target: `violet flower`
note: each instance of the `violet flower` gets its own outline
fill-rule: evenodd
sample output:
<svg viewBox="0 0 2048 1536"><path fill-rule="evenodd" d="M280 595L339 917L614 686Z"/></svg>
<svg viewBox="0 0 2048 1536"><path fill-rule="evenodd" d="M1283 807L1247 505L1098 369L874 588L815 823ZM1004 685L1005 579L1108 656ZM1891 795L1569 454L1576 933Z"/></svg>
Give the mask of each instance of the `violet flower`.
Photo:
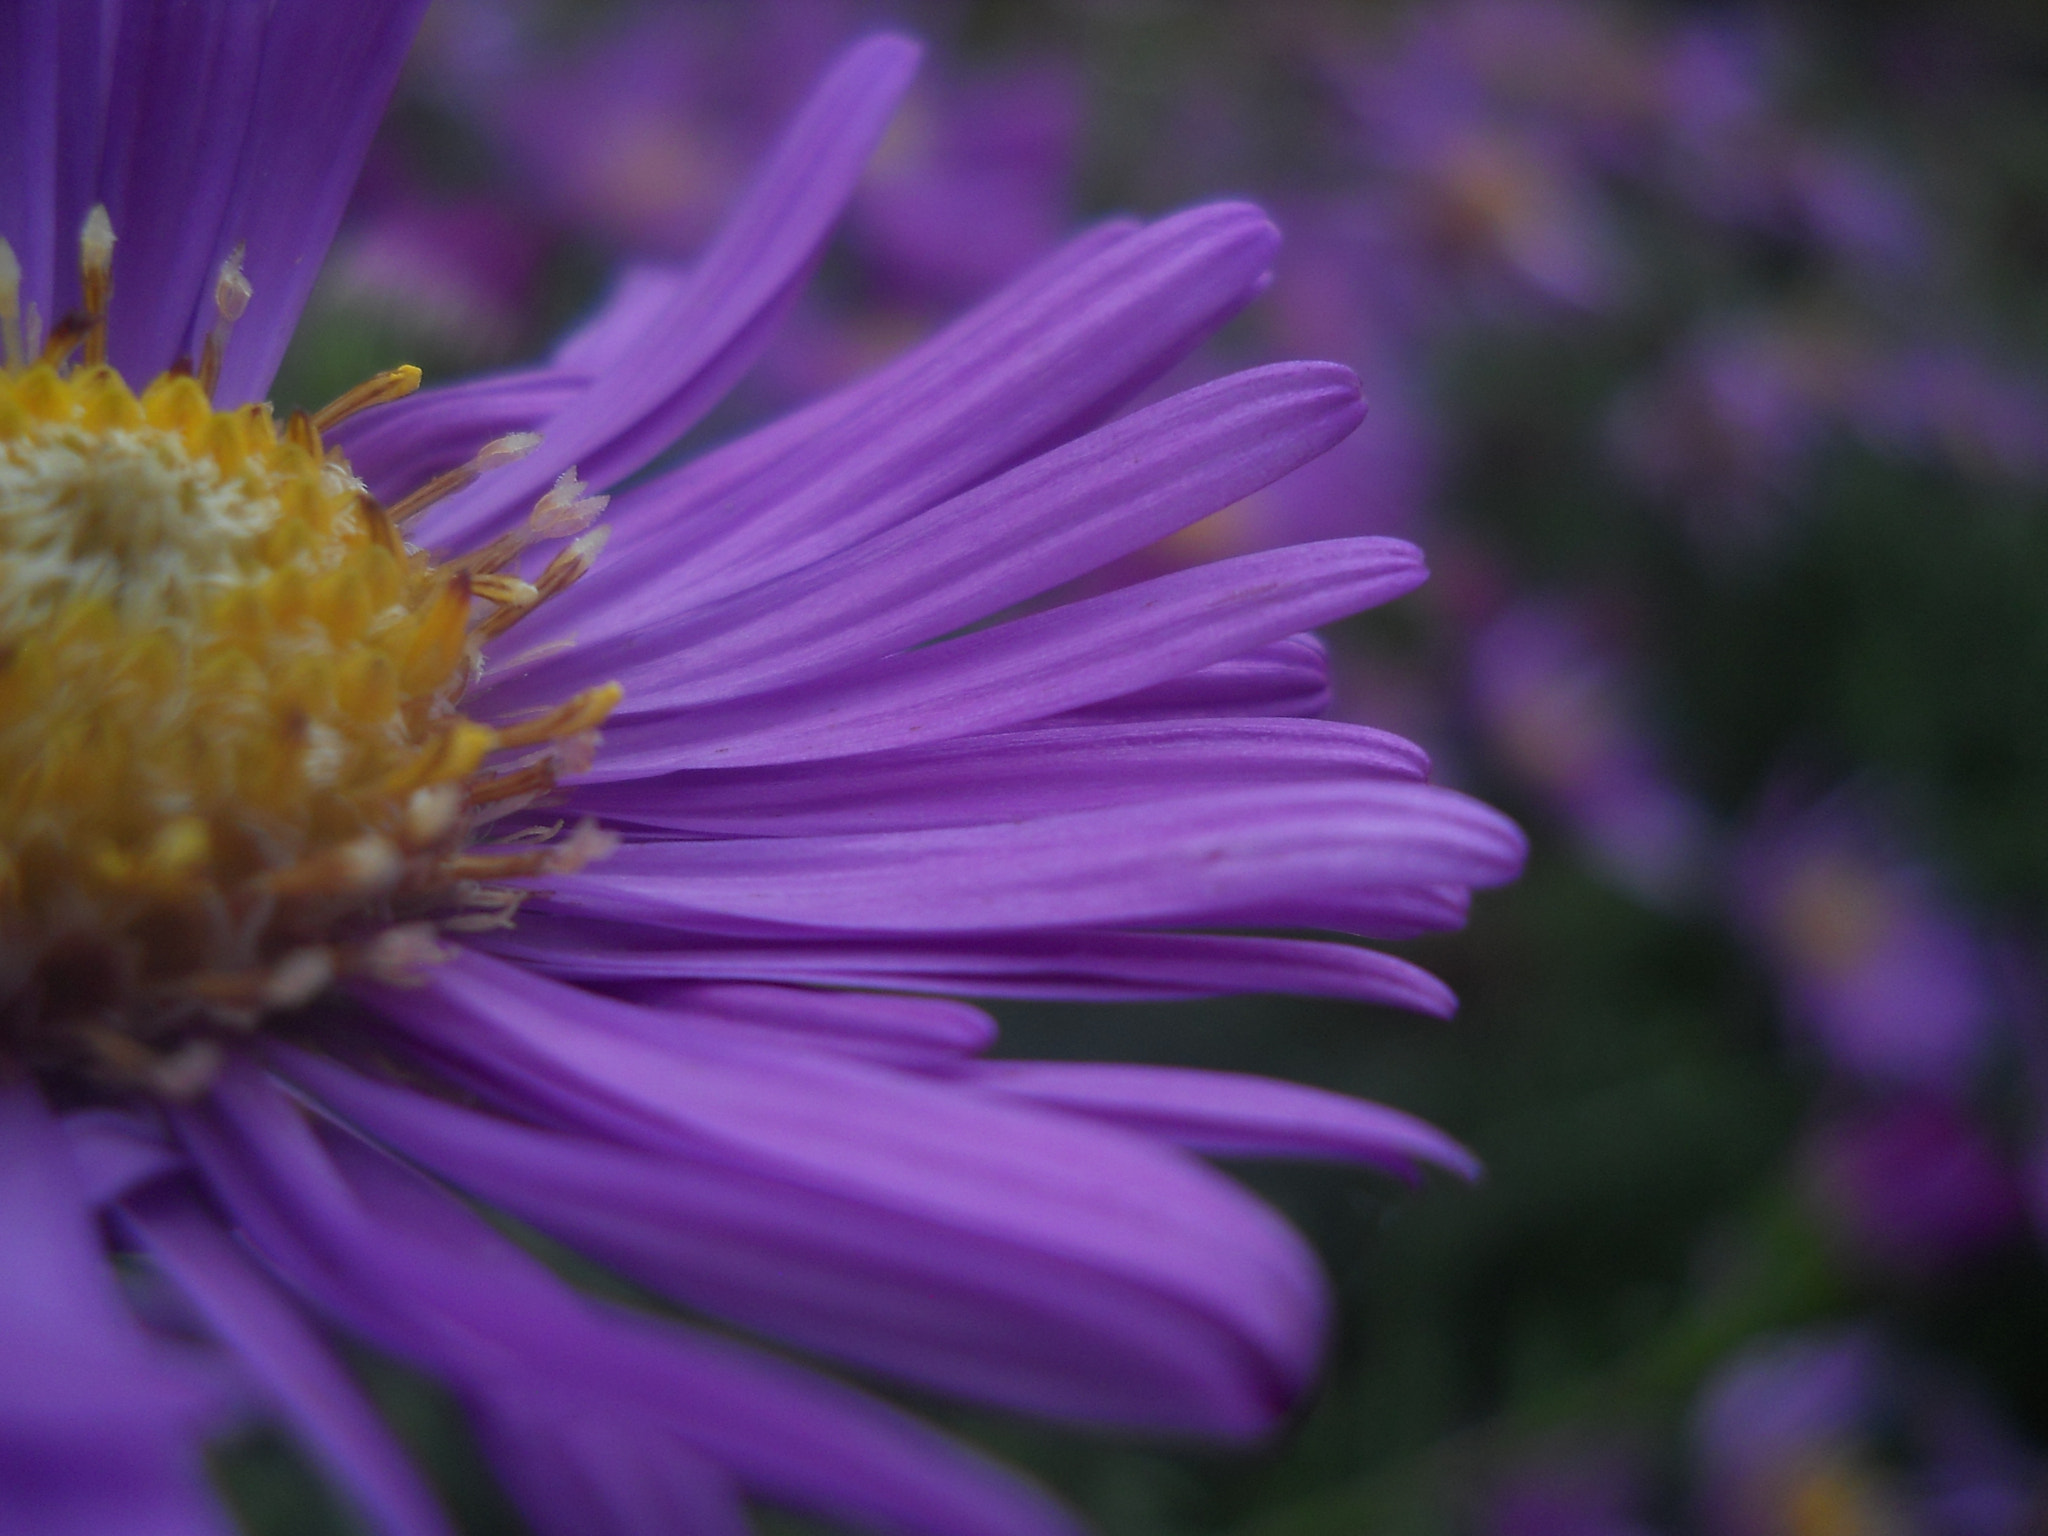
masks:
<svg viewBox="0 0 2048 1536"><path fill-rule="evenodd" d="M1312 1256L1277 1216L1189 1153L1339 1157L1396 1172L1472 1166L1454 1142L1401 1113L1295 1085L1171 1068L979 1061L991 1020L945 993L1117 999L1288 989L1445 1012L1450 995L1411 965L1346 942L1240 936L1264 927L1383 937L1457 925L1472 889L1513 875L1523 842L1496 812L1426 782L1419 752L1376 731L1312 719L1327 685L1305 629L1412 589L1425 573L1411 545L1356 538L1232 560L1006 621L981 622L1253 491L1344 437L1362 413L1352 376L1331 364L1260 368L1116 417L1118 406L1262 287L1276 235L1256 209L1230 204L1089 231L922 348L779 423L604 500L668 447L754 358L811 265L915 64L908 42L873 38L836 64L688 272L641 271L543 367L405 399L418 374L399 368L280 428L260 400L303 302L421 8L416 0L102 7L39 0L0 12L0 231L0 533L10 558L0 585L0 1221L8 1251L0 1331L0 1488L17 1529L219 1531L198 1448L221 1423L220 1371L294 1435L373 1529L413 1536L446 1523L322 1336L331 1326L447 1382L536 1531L738 1530L742 1495L891 1531L1025 1533L1067 1528L1045 1497L870 1396L739 1341L582 1294L476 1214L460 1190L704 1316L885 1379L1085 1423L1243 1439L1272 1427L1314 1371L1328 1304ZM210 1372L167 1350L116 1285L109 1251L182 1297L208 1337Z"/></svg>
<svg viewBox="0 0 2048 1536"><path fill-rule="evenodd" d="M1763 1536L1790 1529L1912 1530L1944 1536L2021 1536L2037 1515L2043 1484L2042 1460L1968 1383L1929 1359L1915 1358L1872 1329L1811 1331L1757 1340L1726 1362L1700 1395L1695 1414L1693 1480L1708 1536Z"/></svg>
<svg viewBox="0 0 2048 1536"><path fill-rule="evenodd" d="M1555 601L1524 599L1494 616L1473 638L1468 682L1478 724L1505 765L1571 826L1596 868L1641 899L1660 905L1680 904L1700 888L1713 858L1713 835L1705 807L1671 778L1646 727L1622 662L1601 642L1587 616Z"/></svg>
<svg viewBox="0 0 2048 1536"><path fill-rule="evenodd" d="M1949 1098L1921 1092L1829 1115L1808 1138L1803 1157L1808 1190L1852 1258L1896 1277L1921 1280L1955 1270L2014 1236L2023 1227L2024 1211L2020 1178L1988 1138Z"/></svg>
<svg viewBox="0 0 2048 1536"><path fill-rule="evenodd" d="M1733 896L1737 926L1756 944L1777 975L1789 1016L1838 1070L1864 1082L1956 1092L1965 1084L1989 1042L1997 1008L1989 957L1981 937L1939 891L1929 872L1909 862L1868 807L1844 796L1810 806L1773 805L1751 827L1733 861Z"/></svg>

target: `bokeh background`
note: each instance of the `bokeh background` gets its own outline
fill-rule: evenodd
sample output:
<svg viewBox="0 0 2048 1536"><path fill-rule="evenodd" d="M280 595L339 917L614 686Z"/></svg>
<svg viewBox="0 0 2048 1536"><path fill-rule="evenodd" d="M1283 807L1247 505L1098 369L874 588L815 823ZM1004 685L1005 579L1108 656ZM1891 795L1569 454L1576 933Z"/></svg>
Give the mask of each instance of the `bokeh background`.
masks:
<svg viewBox="0 0 2048 1536"><path fill-rule="evenodd" d="M834 48L878 24L909 25L932 43L927 71L784 339L692 444L715 441L852 376L957 313L1091 219L1234 195L1265 203L1289 234L1270 293L1160 387L1283 356L1336 357L1365 377L1373 415L1344 448L1105 579L1303 538L1383 531L1424 543L1437 574L1423 593L1330 635L1339 714L1404 731L1433 752L1439 777L1511 809L1535 843L1526 879L1480 902L1469 932L1408 947L1465 998L1448 1025L1347 1005L1264 999L1093 1009L1003 1006L1007 1052L1230 1065L1364 1093L1432 1116L1484 1156L1484 1183L1408 1190L1351 1172L1257 1165L1241 1171L1312 1235L1333 1276L1342 1316L1326 1380L1284 1437L1248 1455L1095 1438L919 1405L1044 1476L1108 1536L2024 1536L2048 1532L2048 904L2048 5L1862 2L1833 8L1545 0L881 4L440 0L423 35L279 392L310 405L401 359L443 381L535 356L631 262L685 262ZM520 1528L483 1477L454 1408L422 1382L367 1356L358 1361L476 1534ZM225 1453L221 1472L257 1530L346 1529L282 1444L251 1438Z"/></svg>

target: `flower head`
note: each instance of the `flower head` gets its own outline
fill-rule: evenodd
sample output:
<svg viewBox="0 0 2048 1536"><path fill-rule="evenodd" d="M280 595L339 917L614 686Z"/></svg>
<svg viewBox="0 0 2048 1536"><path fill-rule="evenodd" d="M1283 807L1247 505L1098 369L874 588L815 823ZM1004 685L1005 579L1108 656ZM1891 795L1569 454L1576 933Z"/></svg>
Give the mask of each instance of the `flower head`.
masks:
<svg viewBox="0 0 2048 1536"><path fill-rule="evenodd" d="M1269 1428L1313 1372L1326 1308L1314 1262L1283 1222L1189 1153L1339 1157L1401 1174L1472 1161L1444 1135L1396 1111L1293 1085L1188 1070L978 1060L993 1024L949 993L1116 999L1292 989L1445 1012L1448 992L1409 964L1342 941L1248 936L1260 928L1393 937L1460 923L1470 890L1514 874L1520 834L1491 810L1427 783L1421 753L1395 737L1313 719L1326 685L1311 626L1412 589L1424 573L1412 546L1366 538L1251 555L1051 608L1034 600L1271 482L1345 436L1363 409L1345 369L1301 363L1232 376L1119 418L1117 408L1262 287L1276 236L1257 210L1229 204L1084 233L975 313L841 394L606 501L712 406L788 307L916 61L895 37L855 46L827 76L718 235L687 269L642 268L543 367L432 392L401 367L282 425L260 402L419 8L282 0L266 9L28 6L16 10L0 226L11 245L0 441L0 740L10 799L0 834L0 1212L11 1253L0 1314L0 1480L35 1530L216 1529L196 1447L250 1402L284 1423L375 1529L431 1533L443 1520L312 1319L446 1381L537 1531L735 1529L742 1494L907 1532L1061 1530L1044 1497L866 1394L732 1340L586 1295L478 1216L459 1190L703 1316L899 1382L1078 1421L1242 1438ZM107 1250L176 1296L203 1369L117 1287Z"/></svg>

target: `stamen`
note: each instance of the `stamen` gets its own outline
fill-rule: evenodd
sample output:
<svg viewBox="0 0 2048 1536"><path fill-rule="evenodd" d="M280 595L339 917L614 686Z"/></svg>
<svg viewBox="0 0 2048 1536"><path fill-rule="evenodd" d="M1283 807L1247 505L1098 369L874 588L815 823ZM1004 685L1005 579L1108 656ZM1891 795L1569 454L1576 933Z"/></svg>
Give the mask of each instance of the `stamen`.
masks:
<svg viewBox="0 0 2048 1536"><path fill-rule="evenodd" d="M357 492L355 508L373 542L401 562L407 557L407 550L402 538L384 506L365 490Z"/></svg>
<svg viewBox="0 0 2048 1536"><path fill-rule="evenodd" d="M4 237L0 237L0 348L4 348L5 367L10 371L19 371L25 366L26 354L21 326L20 297L21 268L12 246Z"/></svg>
<svg viewBox="0 0 2048 1536"><path fill-rule="evenodd" d="M302 408L295 408L287 420L285 433L286 439L301 449L312 459L318 460L323 457L324 449L317 426Z"/></svg>
<svg viewBox="0 0 2048 1536"><path fill-rule="evenodd" d="M588 485L580 479L575 468L571 467L560 475L549 492L540 499L529 516L528 524L538 539L558 539L581 533L591 525L608 505L609 495L588 495Z"/></svg>
<svg viewBox="0 0 2048 1536"><path fill-rule="evenodd" d="M540 744L593 729L604 721L625 695L619 683L613 682L589 690L544 713L524 721L497 727L500 749L509 749Z"/></svg>
<svg viewBox="0 0 2048 1536"><path fill-rule="evenodd" d="M107 319L112 290L111 268L115 235L104 204L95 204L85 219L80 236L80 263L84 306L83 361L88 366L103 365L107 359Z"/></svg>
<svg viewBox="0 0 2048 1536"><path fill-rule="evenodd" d="M223 365L225 350L234 325L243 316L254 290L242 271L244 247L238 244L220 266L214 290L216 318L204 342L197 377L208 398L214 395Z"/></svg>
<svg viewBox="0 0 2048 1536"><path fill-rule="evenodd" d="M389 508L390 520L401 525L427 507L472 483L484 472L521 459L538 447L541 437L534 433L513 433L488 442L468 463L442 473Z"/></svg>
<svg viewBox="0 0 2048 1536"><path fill-rule="evenodd" d="M396 985L417 985L422 983L426 972L448 960L455 952L439 941L435 926L428 923L409 923L386 929L348 958L352 965L377 980Z"/></svg>
<svg viewBox="0 0 2048 1536"><path fill-rule="evenodd" d="M62 370L70 355L89 334L91 323L88 317L82 313L75 313L65 317L54 326L40 349L40 362L53 369ZM35 314L31 306L31 318Z"/></svg>
<svg viewBox="0 0 2048 1536"><path fill-rule="evenodd" d="M449 562L450 566L475 573L495 572L510 564L536 542L567 537L589 527L609 504L609 495L587 495L588 488L573 466L559 474L553 487L536 503L525 524ZM501 632L520 617L520 613L492 615L489 629L479 632L482 639Z"/></svg>
<svg viewBox="0 0 2048 1536"><path fill-rule="evenodd" d="M376 375L352 387L313 414L313 424L324 433L360 411L404 398L419 389L422 377L421 370L414 365L406 364Z"/></svg>
<svg viewBox="0 0 2048 1536"><path fill-rule="evenodd" d="M618 837L592 821L585 821L572 830L568 837L559 842L517 852L503 853L473 851L450 858L443 867L448 874L456 877L491 881L531 877L536 875L573 873L607 856L617 848Z"/></svg>
<svg viewBox="0 0 2048 1536"><path fill-rule="evenodd" d="M544 757L521 768L471 781L467 798L471 807L479 809L512 800L528 801L552 790L557 783L558 771L552 757Z"/></svg>

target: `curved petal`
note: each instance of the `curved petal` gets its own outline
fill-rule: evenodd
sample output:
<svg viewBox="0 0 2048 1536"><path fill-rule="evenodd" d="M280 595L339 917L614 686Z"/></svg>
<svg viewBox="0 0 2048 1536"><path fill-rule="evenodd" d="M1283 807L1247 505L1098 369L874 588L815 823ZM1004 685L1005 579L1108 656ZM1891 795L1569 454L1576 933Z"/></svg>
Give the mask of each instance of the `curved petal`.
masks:
<svg viewBox="0 0 2048 1536"><path fill-rule="evenodd" d="M1299 994L1382 1004L1447 1017L1455 1010L1455 996L1440 981L1409 962L1365 948L1332 942L1219 935L1070 930L948 937L736 939L528 911L511 932L475 936L470 943L547 974L610 983L670 979L742 979L827 987L883 988L914 992L1079 1001L1175 1000L1248 993Z"/></svg>
<svg viewBox="0 0 2048 1536"><path fill-rule="evenodd" d="M213 1190L264 1260L307 1298L378 1345L445 1375L461 1392L483 1401L550 1402L603 1414L624 1414L666 1430L765 1498L872 1527L924 1536L1072 1536L1072 1526L1038 1492L872 1398L742 1347L597 1304L578 1295L441 1189L342 1131L314 1132L291 1101L251 1065L232 1063L207 1107L177 1112L179 1130Z"/></svg>
<svg viewBox="0 0 2048 1536"><path fill-rule="evenodd" d="M538 639L618 633L671 612L679 589L700 602L772 579L852 546L1089 427L1147 383L1254 292L1277 246L1278 234L1257 208L1226 204L1192 209L1134 233L1115 226L1086 233L985 304L863 381L622 497L612 512L618 538L609 561L534 617L526 632Z"/></svg>
<svg viewBox="0 0 2048 1536"><path fill-rule="evenodd" d="M845 756L1006 728L1133 692L1409 592L1427 576L1417 549L1399 540L1358 538L1247 556L1173 574L941 642L809 684L683 712L629 721L607 732L607 749L585 780L596 782L701 767L734 767Z"/></svg>
<svg viewBox="0 0 2048 1536"><path fill-rule="evenodd" d="M301 1058L289 1070L353 1120L461 1184L681 1299L787 1339L949 1391L1068 1417L1243 1434L1267 1425L1311 1369L1322 1313L1314 1264L1286 1226L1234 1185L1144 1140L966 1099L940 1084L701 1030L470 956L439 967L423 989L377 989L374 1004L444 1071L573 1134L548 1134L438 1106Z"/></svg>
<svg viewBox="0 0 2048 1536"><path fill-rule="evenodd" d="M706 412L754 359L808 272L916 67L920 50L907 39L883 34L853 46L828 74L715 239L662 312L648 319L635 351L552 419L542 447L529 458L446 502L421 526L422 537L439 546L461 545L516 518L572 464L592 484L611 485L652 460Z"/></svg>
<svg viewBox="0 0 2048 1536"><path fill-rule="evenodd" d="M1518 873L1526 843L1511 822L1478 802L1437 786L1367 781L1271 785L1040 817L1026 822L826 837L628 844L583 873L553 878L543 900L550 909L708 929L721 915L840 932L931 934L1090 926L1203 926L1269 905L1332 896L1367 899L1375 888L1499 885Z"/></svg>
<svg viewBox="0 0 2048 1536"><path fill-rule="evenodd" d="M227 1536L227 1527L207 1492L195 1442L198 1404L164 1373L117 1292L62 1133L35 1090L19 1082L0 1086L0 1230L6 1233L6 1261L0 1271L0 1476L8 1499L3 1518L9 1529L39 1536L100 1536L109 1531L145 1530L171 1536Z"/></svg>
<svg viewBox="0 0 2048 1536"><path fill-rule="evenodd" d="M1243 787L1380 778L1420 781L1429 766L1420 748L1386 733L1340 722L1286 719L1179 719L1154 722L1054 725L1032 730L996 733L867 756L736 770L698 770L657 778L577 786L564 798L567 812L595 815L620 828L657 828L711 836L783 837L908 830L1010 821Z"/></svg>
<svg viewBox="0 0 2048 1536"><path fill-rule="evenodd" d="M1226 1072L1115 1063L998 1061L973 1065L971 1080L1002 1094L1098 1118L1215 1156L1283 1157L1356 1162L1413 1180L1430 1164L1471 1180L1481 1169L1471 1152L1427 1122L1392 1108L1310 1086Z"/></svg>
<svg viewBox="0 0 2048 1536"><path fill-rule="evenodd" d="M1326 712L1332 695L1328 648L1315 633L1289 636L1222 661L1108 700L1076 707L1035 723L1034 728L1080 723L1128 723L1244 717L1314 719Z"/></svg>
<svg viewBox="0 0 2048 1536"><path fill-rule="evenodd" d="M334 1480L386 1536L448 1536L451 1530L430 1494L359 1389L286 1298L243 1257L211 1212L202 1208L187 1189L158 1187L125 1200L121 1215L154 1260L195 1307L214 1334L229 1346Z"/></svg>
<svg viewBox="0 0 2048 1536"><path fill-rule="evenodd" d="M1338 441L1364 418L1354 376L1335 364L1285 364L1241 373L1185 392L1046 453L842 554L720 601L531 666L486 696L492 708L553 696L596 671L625 685L624 713L639 714L788 687L939 637L1093 571L1250 494Z"/></svg>
<svg viewBox="0 0 2048 1536"><path fill-rule="evenodd" d="M748 1536L749 1526L735 1486L722 1470L674 1438L631 1418L595 1415L579 1404L565 1411L545 1400L503 1391L483 1400L477 1427L487 1456L538 1536L645 1536L656 1532L690 1536Z"/></svg>

